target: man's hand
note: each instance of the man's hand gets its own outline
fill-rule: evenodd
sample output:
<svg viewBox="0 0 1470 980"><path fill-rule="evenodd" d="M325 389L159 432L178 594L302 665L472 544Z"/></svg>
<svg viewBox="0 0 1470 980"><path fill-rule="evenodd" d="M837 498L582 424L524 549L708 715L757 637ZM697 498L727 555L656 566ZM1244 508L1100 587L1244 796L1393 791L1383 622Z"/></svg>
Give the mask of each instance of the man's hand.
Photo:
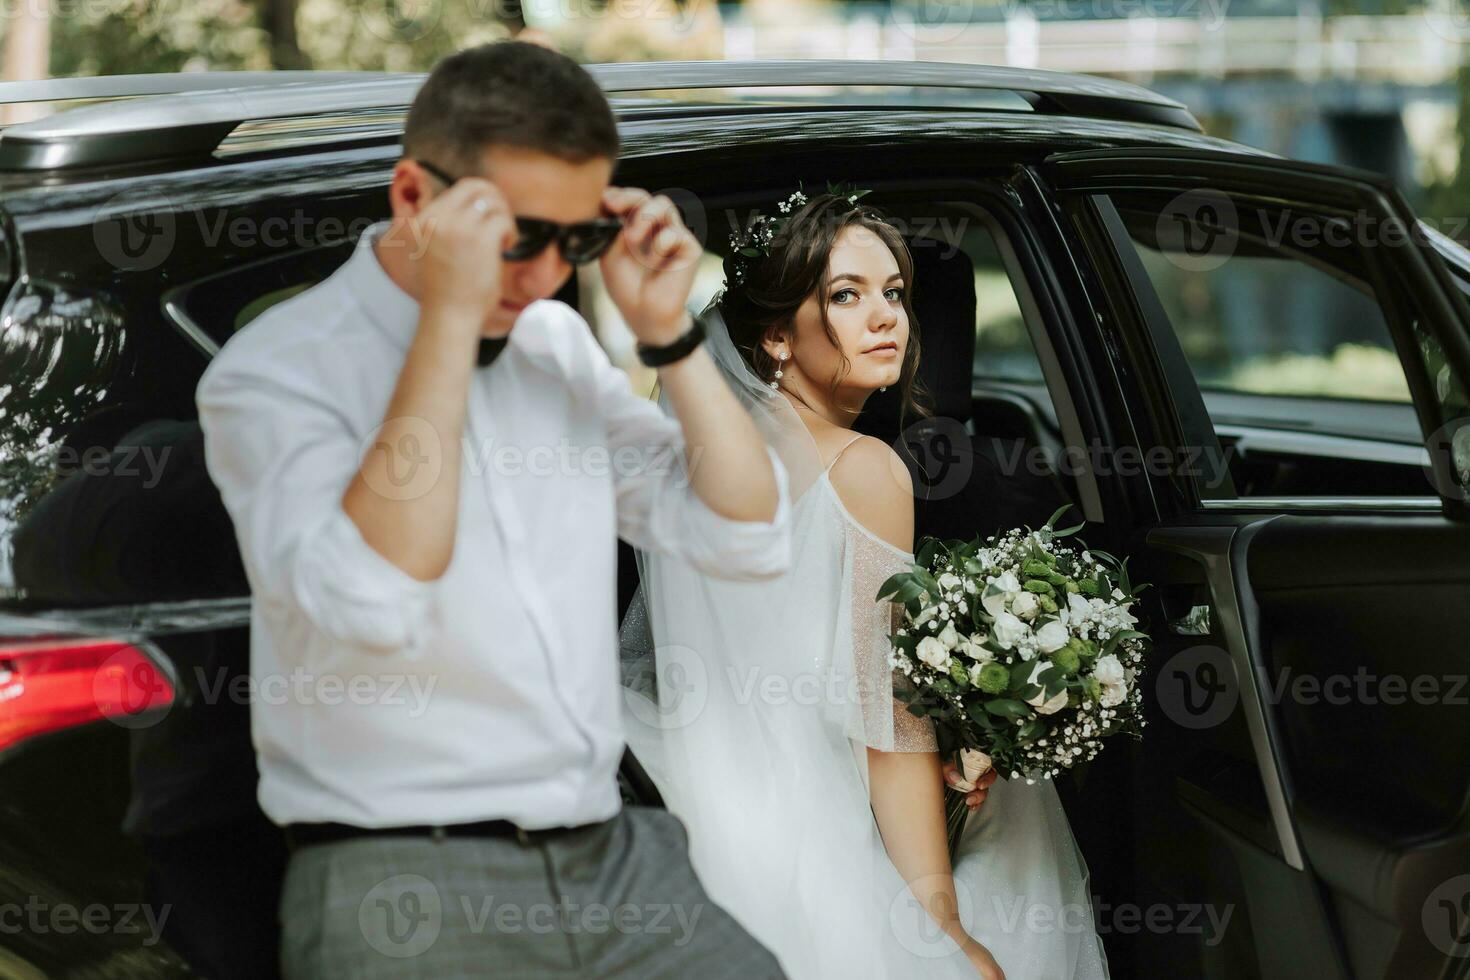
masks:
<svg viewBox="0 0 1470 980"><path fill-rule="evenodd" d="M421 293L420 302L423 309L452 314L450 319L472 325L478 333L481 322L499 303L501 296L502 251L513 243L515 234L514 218L500 190L491 181L477 177L464 177L434 198L411 220L413 241L424 243L421 252L414 257Z"/></svg>
<svg viewBox="0 0 1470 980"><path fill-rule="evenodd" d="M642 189L610 187L604 192L604 210L624 221L624 227L599 263L606 289L638 340L651 346L664 346L679 338L691 324L686 304L703 250L668 197L651 195Z"/></svg>
<svg viewBox="0 0 1470 980"><path fill-rule="evenodd" d="M989 789L998 777L997 771L993 768L976 779L974 789L966 795L966 803L972 813L977 810L984 803ZM944 762L943 767L943 775L946 785L955 789L960 788L954 784L963 781L956 765L952 762Z"/></svg>

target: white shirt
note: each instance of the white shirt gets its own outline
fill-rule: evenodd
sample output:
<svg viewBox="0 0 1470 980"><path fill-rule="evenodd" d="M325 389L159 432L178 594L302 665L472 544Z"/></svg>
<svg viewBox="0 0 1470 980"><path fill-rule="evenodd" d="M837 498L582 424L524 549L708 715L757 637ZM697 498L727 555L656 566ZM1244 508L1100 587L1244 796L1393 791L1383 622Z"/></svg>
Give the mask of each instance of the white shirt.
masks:
<svg viewBox="0 0 1470 980"><path fill-rule="evenodd" d="M683 432L656 404L633 393L575 310L556 300L537 301L524 308L499 359L476 371L468 395L458 523L451 565L438 580L417 581L368 545L339 502L362 459L366 438L380 425L417 326L418 304L386 275L370 245L388 224L380 221L362 236L351 258L326 281L270 309L229 340L203 374L196 394L209 471L233 520L252 592L251 685L253 736L259 759L261 807L277 823L333 821L368 827L506 818L529 829L609 819L621 806L614 776L623 750L616 622L616 536L642 548L679 554L708 573L739 580L779 576L791 561L787 475L770 449L779 489L778 511L771 523L731 521L710 510L690 488L682 460Z"/></svg>

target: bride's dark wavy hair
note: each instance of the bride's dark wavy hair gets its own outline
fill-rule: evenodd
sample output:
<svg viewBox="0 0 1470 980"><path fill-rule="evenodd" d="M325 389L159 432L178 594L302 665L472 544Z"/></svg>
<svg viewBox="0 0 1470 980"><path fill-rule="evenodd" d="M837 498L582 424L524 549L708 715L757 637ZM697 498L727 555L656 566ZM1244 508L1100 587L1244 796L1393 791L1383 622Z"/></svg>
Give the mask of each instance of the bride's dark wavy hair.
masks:
<svg viewBox="0 0 1470 980"><path fill-rule="evenodd" d="M909 325L909 337L898 383L901 418L932 416L928 394L917 377L920 348L918 327L911 301L914 286L912 257L902 237L877 208L849 202L846 197L825 193L813 196L790 215L771 242L765 255L748 258L733 250L723 261L727 286L717 304L735 346L757 376L765 382L772 380L778 363L763 348L761 341L791 332L795 314L807 297L815 293L824 297L828 286L827 269L832 248L844 228L861 225L879 237L892 252L905 282L902 301ZM832 381L833 394L851 367L829 319L825 301L817 305L827 336L844 360L843 367ZM736 265L743 265L743 275L737 284Z"/></svg>

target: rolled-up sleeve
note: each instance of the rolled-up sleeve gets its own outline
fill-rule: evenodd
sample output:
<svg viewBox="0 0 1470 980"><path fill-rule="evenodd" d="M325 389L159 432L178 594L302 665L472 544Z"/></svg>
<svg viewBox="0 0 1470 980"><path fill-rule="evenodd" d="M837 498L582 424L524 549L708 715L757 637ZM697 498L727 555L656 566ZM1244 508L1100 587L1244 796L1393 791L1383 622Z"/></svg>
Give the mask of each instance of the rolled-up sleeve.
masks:
<svg viewBox="0 0 1470 980"><path fill-rule="evenodd" d="M207 371L196 393L207 468L232 519L255 600L293 605L321 634L378 652L415 658L423 642L428 608L436 582L413 578L368 544L340 501L359 466L359 443L344 417L324 399L249 371Z"/></svg>
<svg viewBox="0 0 1470 980"><path fill-rule="evenodd" d="M638 548L676 555L710 576L735 580L762 580L781 575L791 566L789 487L786 470L774 450L766 446L778 489L778 508L770 522L733 520L715 512L695 493L688 475L682 426L651 401L634 394L626 374L612 365L603 353L597 360L596 390L601 413L606 422L616 491L619 536Z"/></svg>

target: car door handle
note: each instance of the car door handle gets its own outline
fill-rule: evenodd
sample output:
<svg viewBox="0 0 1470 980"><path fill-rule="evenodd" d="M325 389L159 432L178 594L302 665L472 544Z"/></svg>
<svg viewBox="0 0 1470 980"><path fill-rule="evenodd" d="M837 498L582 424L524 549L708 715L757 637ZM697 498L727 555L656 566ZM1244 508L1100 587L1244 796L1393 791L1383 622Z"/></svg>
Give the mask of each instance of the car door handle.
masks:
<svg viewBox="0 0 1470 980"><path fill-rule="evenodd" d="M1182 617L1169 621L1169 626L1172 632L1181 635L1209 635L1212 630L1212 612L1209 605L1196 604Z"/></svg>

